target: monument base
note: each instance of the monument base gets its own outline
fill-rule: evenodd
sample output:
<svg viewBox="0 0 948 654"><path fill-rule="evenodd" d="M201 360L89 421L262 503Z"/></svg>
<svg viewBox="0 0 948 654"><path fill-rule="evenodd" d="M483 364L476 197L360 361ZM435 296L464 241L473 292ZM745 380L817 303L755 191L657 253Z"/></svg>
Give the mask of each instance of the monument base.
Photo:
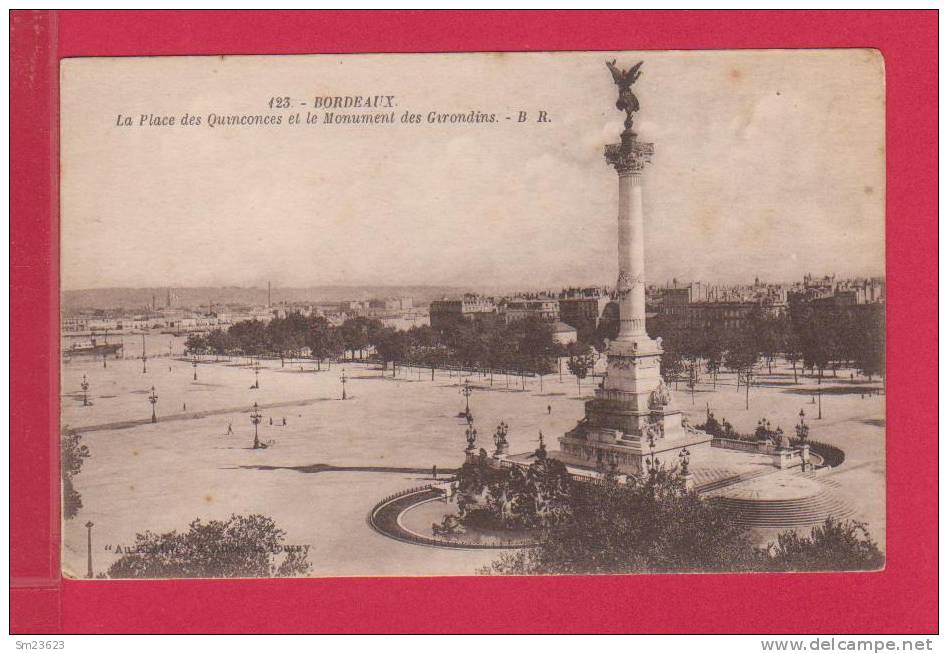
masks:
<svg viewBox="0 0 948 654"><path fill-rule="evenodd" d="M710 451L712 436L704 432L686 428L680 438L670 439L656 439L654 449L650 448L647 438L624 434L618 434L607 440L600 438L589 438L590 434L581 434L578 427L559 438L559 451L556 455L557 459L568 465L586 469L603 471L614 469L621 474L640 475L647 473L646 459L653 454L659 466L671 469L680 464L679 454L686 447L691 454L701 458L700 452L706 448Z"/></svg>

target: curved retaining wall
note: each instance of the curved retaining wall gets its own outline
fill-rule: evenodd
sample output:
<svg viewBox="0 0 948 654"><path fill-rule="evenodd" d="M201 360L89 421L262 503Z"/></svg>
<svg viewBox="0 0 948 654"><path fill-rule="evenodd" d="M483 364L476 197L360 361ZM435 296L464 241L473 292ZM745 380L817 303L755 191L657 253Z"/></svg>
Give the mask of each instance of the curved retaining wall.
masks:
<svg viewBox="0 0 948 654"><path fill-rule="evenodd" d="M457 549L517 549L536 545L532 542L495 544L481 543L467 543L459 541L443 540L419 535L404 528L399 521L399 516L406 511L420 504L440 497L441 492L428 485L413 488L388 496L375 505L369 513L367 520L371 528L382 535L407 543L435 547Z"/></svg>

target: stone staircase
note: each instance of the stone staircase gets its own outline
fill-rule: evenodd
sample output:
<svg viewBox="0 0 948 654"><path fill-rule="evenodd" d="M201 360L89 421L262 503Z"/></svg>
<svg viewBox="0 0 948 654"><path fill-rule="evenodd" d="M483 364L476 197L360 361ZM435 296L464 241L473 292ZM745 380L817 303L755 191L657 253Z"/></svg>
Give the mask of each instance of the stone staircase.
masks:
<svg viewBox="0 0 948 654"><path fill-rule="evenodd" d="M822 523L829 515L842 520L854 514L853 508L835 494L824 488L815 494L807 497L788 499L755 500L742 498L721 496L715 499L732 514L736 522L743 526L755 528L785 528L815 525Z"/></svg>
<svg viewBox="0 0 948 654"><path fill-rule="evenodd" d="M734 484L771 474L778 471L774 468L767 468L719 478L709 482L704 483L700 483L700 477L696 489L699 494L706 494Z"/></svg>

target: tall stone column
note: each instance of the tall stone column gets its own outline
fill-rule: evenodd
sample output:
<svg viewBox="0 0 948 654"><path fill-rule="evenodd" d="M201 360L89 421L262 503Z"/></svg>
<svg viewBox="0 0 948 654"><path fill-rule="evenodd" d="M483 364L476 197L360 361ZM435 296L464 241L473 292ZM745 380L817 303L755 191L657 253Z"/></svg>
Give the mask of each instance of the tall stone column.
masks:
<svg viewBox="0 0 948 654"><path fill-rule="evenodd" d="M645 334L645 289L644 266L644 234L642 200L642 188L640 182L640 173L620 170L618 175L619 191L618 214L618 268L619 272L617 287L619 293L620 317L618 339L626 341Z"/></svg>
<svg viewBox="0 0 948 654"><path fill-rule="evenodd" d="M617 290L620 312L619 341L635 341L647 337L645 327L644 224L642 198L641 176L653 153L653 144L637 141L635 133L627 129L622 135L622 142L606 146L605 158L616 169L618 176L618 271Z"/></svg>

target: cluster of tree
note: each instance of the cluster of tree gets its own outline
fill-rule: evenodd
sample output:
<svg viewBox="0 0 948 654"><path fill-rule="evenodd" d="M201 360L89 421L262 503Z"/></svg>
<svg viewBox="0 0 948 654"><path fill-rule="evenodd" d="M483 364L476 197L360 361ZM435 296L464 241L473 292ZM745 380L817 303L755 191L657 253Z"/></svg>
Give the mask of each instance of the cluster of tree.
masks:
<svg viewBox="0 0 948 654"><path fill-rule="evenodd" d="M212 520L205 523L198 519L194 520L185 534L174 531L158 534L148 531L136 535L135 542L109 567L107 576L113 578L170 578L273 577L305 576L309 571L308 546L294 546L285 544L285 532L277 527L271 518L258 514L246 515L232 515L225 521Z"/></svg>
<svg viewBox="0 0 948 654"><path fill-rule="evenodd" d="M754 545L747 530L737 525L732 516L715 498L705 499L686 491L677 471L661 469L643 479L630 478L628 482L578 483L573 485L563 519L544 530L539 546L507 554L479 572L486 574L614 574L641 572L778 571L799 570L874 570L883 567L884 557L863 524L848 521L843 523L831 518L804 537L790 530L780 534L775 543L763 548Z"/></svg>
<svg viewBox="0 0 948 654"><path fill-rule="evenodd" d="M367 348L380 340L385 329L379 321L360 317L348 319L341 325L335 326L322 316L307 317L297 314L291 314L284 318L276 318L267 323L255 320L237 322L226 330L216 329L205 335L192 333L185 342L188 352L221 355L274 356L282 359L300 357L305 349L317 361L337 359L347 353L352 357L357 352L364 353Z"/></svg>
<svg viewBox="0 0 948 654"><path fill-rule="evenodd" d="M561 521L566 515L568 500L573 482L563 463L545 456L545 450L538 450L536 460L526 469L517 466L507 467L495 467L490 465L486 451L481 448L479 457L464 464L458 474L458 495L459 519L462 525L506 529L528 529L552 526Z"/></svg>
<svg viewBox="0 0 948 654"><path fill-rule="evenodd" d="M83 506L80 494L74 488L73 479L81 470L84 460L89 457L90 453L87 446L81 443L81 434L67 426L63 426L61 433L61 463L63 514L65 519L72 519Z"/></svg>
<svg viewBox="0 0 948 654"><path fill-rule="evenodd" d="M402 332L385 326L378 320L361 317L350 318L337 327L322 317L309 317L293 314L283 318L276 318L269 322L245 321L234 324L227 331L215 330L205 335L193 334L188 337L186 347L189 352L227 355L300 357L306 347L317 361L336 359L344 354L354 357L357 351L364 356L367 349L371 348L376 358L386 364L405 364L435 368L445 366L486 369L514 370L534 374L548 374L554 370L553 359L564 351L554 339L551 324L532 318L507 324L501 321L463 322L451 329L439 332L428 326L417 326Z"/></svg>
<svg viewBox="0 0 948 654"><path fill-rule="evenodd" d="M743 328L726 330L720 322L707 327L682 321L673 317L661 316L649 322L649 333L654 337L661 337L663 346L662 373L666 379L691 381L705 371L715 384L718 372L723 368L737 373L739 383L747 383L756 367L766 363L769 373L776 358L783 357L792 364L796 383L797 364L822 376L827 369L835 372L839 367L854 366L870 379L875 375L884 375L884 315L874 307L867 307L863 310L848 310L844 307L815 309L803 303L793 304L787 314L775 317L760 311L753 313Z"/></svg>

